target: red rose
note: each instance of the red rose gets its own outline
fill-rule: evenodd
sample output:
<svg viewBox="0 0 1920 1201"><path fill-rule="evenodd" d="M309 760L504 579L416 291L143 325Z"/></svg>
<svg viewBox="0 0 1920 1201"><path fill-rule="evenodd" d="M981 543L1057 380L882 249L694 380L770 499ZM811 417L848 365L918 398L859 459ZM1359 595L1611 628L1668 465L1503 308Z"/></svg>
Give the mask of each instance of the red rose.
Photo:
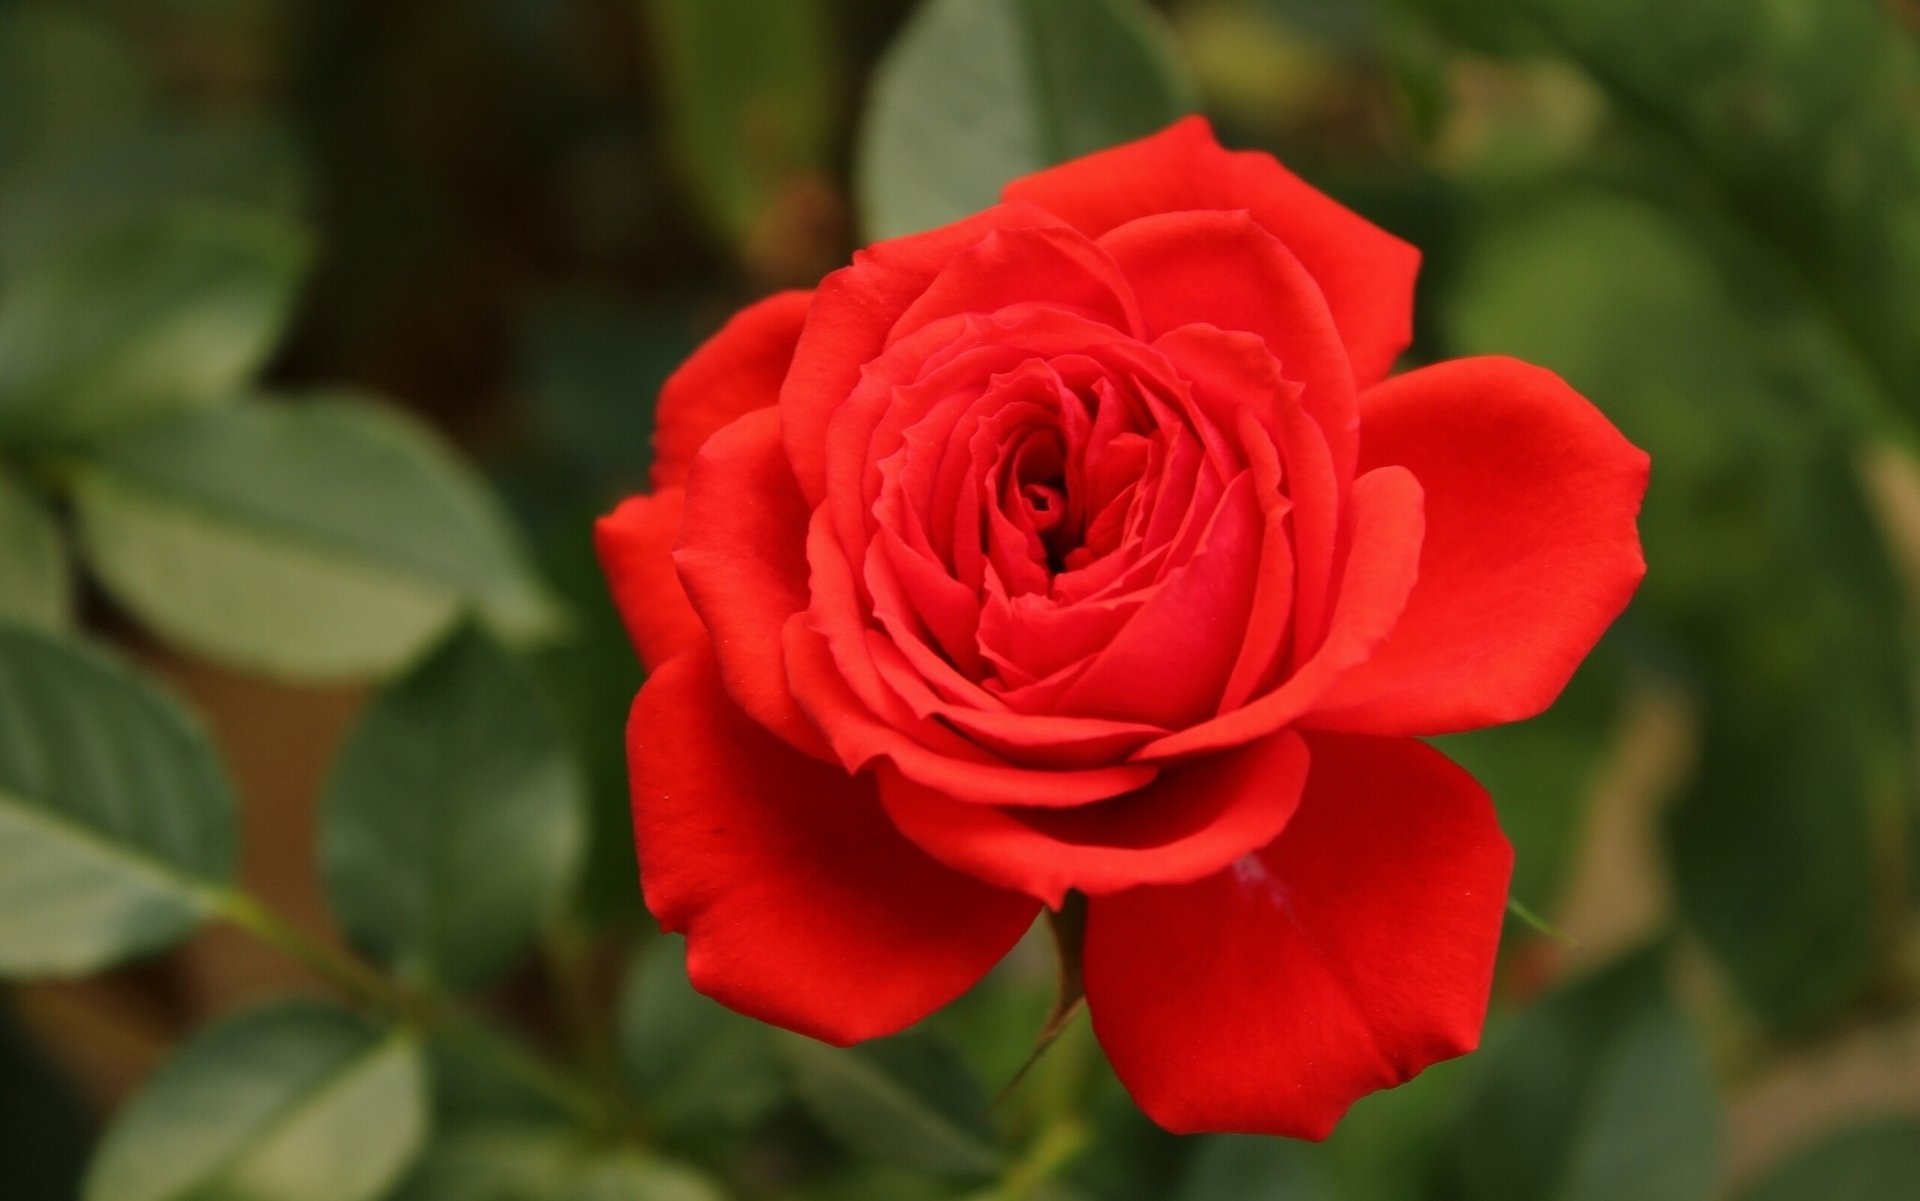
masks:
<svg viewBox="0 0 1920 1201"><path fill-rule="evenodd" d="M1097 1037L1140 1105L1166 1128L1324 1136L1353 1100L1475 1046L1484 1014L1512 855L1482 788L1418 737L1525 718L1550 703L1644 574L1635 526L1648 460L1558 377L1510 359L1463 360L1383 379L1408 338L1417 252L1321 195L1263 154L1224 152L1196 120L1010 184L1000 205L951 226L870 247L812 292L779 295L742 311L671 378L660 397L654 494L629 500L597 528L601 557L650 676L629 726L634 813L646 902L664 926L687 935L690 973L700 990L749 1015L842 1045L902 1029L967 989L1069 889L1085 895L1084 987Z"/></svg>

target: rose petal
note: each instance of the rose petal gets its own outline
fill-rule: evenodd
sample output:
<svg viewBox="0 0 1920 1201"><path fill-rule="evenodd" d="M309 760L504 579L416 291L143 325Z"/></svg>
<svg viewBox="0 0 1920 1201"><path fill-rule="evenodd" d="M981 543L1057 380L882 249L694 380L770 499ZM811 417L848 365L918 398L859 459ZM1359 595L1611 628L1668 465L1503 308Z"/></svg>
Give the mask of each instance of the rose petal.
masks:
<svg viewBox="0 0 1920 1201"><path fill-rule="evenodd" d="M1362 664L1394 626L1415 583L1423 535L1422 498L1419 484L1402 468L1379 468L1357 479L1351 493L1351 544L1328 636L1308 661L1280 686L1243 706L1149 744L1134 756L1141 761L1161 761L1229 747L1276 732L1309 712L1344 675Z"/></svg>
<svg viewBox="0 0 1920 1201"><path fill-rule="evenodd" d="M726 698L711 651L697 646L665 665L649 679L636 701L628 732L635 830L646 902L664 928L687 935L689 975L700 992L755 1018L841 1045L898 1031L955 998L997 962L1030 925L1038 907L1032 899L984 885L934 862L896 831L875 801L873 782L796 753L752 722Z"/></svg>
<svg viewBox="0 0 1920 1201"><path fill-rule="evenodd" d="M679 367L662 386L655 415L655 456L650 476L655 490L683 483L696 454L711 435L746 413L776 404L812 299L812 292L789 291L772 295L738 312Z"/></svg>
<svg viewBox="0 0 1920 1201"><path fill-rule="evenodd" d="M1283 243L1245 212L1165 213L1143 217L1106 233L1099 242L1127 274L1139 298L1141 317L1151 334L1164 334L1195 323L1261 335L1286 378L1301 385L1300 408L1322 428L1342 484L1352 476L1358 426L1353 370L1325 301L1309 272Z"/></svg>
<svg viewBox="0 0 1920 1201"><path fill-rule="evenodd" d="M784 458L777 410L768 408L744 416L707 440L689 474L684 518L673 558L692 604L710 632L728 692L747 713L801 751L819 758L831 758L826 743L794 702L785 675L781 632L788 617L808 606L806 542L809 515Z"/></svg>
<svg viewBox="0 0 1920 1201"><path fill-rule="evenodd" d="M1507 358L1479 358L1442 364L1395 378L1369 392L1363 403L1363 463L1403 465L1417 477L1426 495L1427 531L1416 586L1397 625L1366 662L1341 680L1308 720L1319 727L1380 734L1441 733L1524 719L1550 705L1600 635L1624 608L1645 572L1635 521L1648 478L1648 457L1624 438L1600 412L1551 372Z"/></svg>
<svg viewBox="0 0 1920 1201"><path fill-rule="evenodd" d="M787 670L798 702L813 718L849 770L860 770L883 758L903 776L950 797L981 804L1017 804L1044 807L1080 805L1130 792L1150 782L1159 770L1146 764L1122 764L1086 770L1039 770L1022 767L995 756L933 722L916 719L904 702L896 700L899 712L882 721L850 687L826 638L808 627L806 615L794 615L786 629ZM875 672L873 686L882 687Z"/></svg>
<svg viewBox="0 0 1920 1201"><path fill-rule="evenodd" d="M830 274L820 284L780 395L784 439L800 488L810 504L818 504L825 494L828 430L835 412L858 384L863 368L883 352L894 324L950 259L997 229L1060 225L1059 220L1030 205L1000 205L935 230L878 243L856 254L852 265Z"/></svg>
<svg viewBox="0 0 1920 1201"><path fill-rule="evenodd" d="M1350 358L1357 383L1364 387L1382 378L1411 339L1413 288L1420 252L1303 182L1266 153L1223 151L1204 118L1190 117L1151 137L1090 155L1012 182L1002 191L1004 200L1032 202L1094 237L1142 216L1181 211L1246 210L1304 264L1323 293Z"/></svg>
<svg viewBox="0 0 1920 1201"><path fill-rule="evenodd" d="M1039 306L1061 309L1131 334L1138 334L1139 321L1131 288L1117 266L1094 242L1072 228L1057 226L1049 228L996 229L952 257L895 323L888 341L897 341L935 321L964 313L991 313L1005 308Z"/></svg>
<svg viewBox="0 0 1920 1201"><path fill-rule="evenodd" d="M1174 729L1215 714L1245 636L1259 568L1264 519L1253 493L1253 475L1249 471L1235 478L1216 509L1191 560L1175 568L1108 643L1088 660L1085 670L1059 700L1062 710L1073 714L1144 723Z"/></svg>
<svg viewBox="0 0 1920 1201"><path fill-rule="evenodd" d="M1233 1131L1322 1139L1359 1096L1403 1082L1434 1062L1465 1053L1477 1044L1487 1004L1512 857L1483 788L1438 752L1412 740L1322 736L1310 739L1311 767L1300 807L1274 842L1196 884L1136 889L1089 903L1084 964L1086 993L1097 1037L1132 1096L1157 1123L1176 1132Z"/></svg>
<svg viewBox="0 0 1920 1201"><path fill-rule="evenodd" d="M1069 888L1098 896L1146 884L1186 882L1204 878L1272 840L1292 815L1309 768L1306 746L1296 734L1285 732L1169 772L1137 792L1088 806L1068 809L1001 808L957 801L890 771L881 772L880 799L900 830L937 859L980 879L1033 895L1058 908Z"/></svg>
<svg viewBox="0 0 1920 1201"><path fill-rule="evenodd" d="M643 665L651 669L706 637L706 629L690 604L674 568L671 551L681 523L684 491L676 486L651 495L631 497L595 523L594 544L618 612Z"/></svg>

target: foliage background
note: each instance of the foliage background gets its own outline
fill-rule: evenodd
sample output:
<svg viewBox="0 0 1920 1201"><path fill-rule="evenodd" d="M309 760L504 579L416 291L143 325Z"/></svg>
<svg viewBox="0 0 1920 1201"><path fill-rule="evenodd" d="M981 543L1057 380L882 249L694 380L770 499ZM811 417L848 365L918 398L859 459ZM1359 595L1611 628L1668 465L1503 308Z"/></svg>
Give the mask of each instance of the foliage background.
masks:
<svg viewBox="0 0 1920 1201"><path fill-rule="evenodd" d="M876 1198L1894 1201L1920 1177L1920 827L1912 642L1920 557L1920 12L1902 0L933 0L921 6L877 0L0 0L0 976L0 1176L9 1199ZM587 545L589 520L644 480L652 391L682 355L744 300L818 279L863 240L958 216L1018 171L1149 130L1196 106L1236 145L1257 146L1426 251L1414 360L1509 352L1561 370L1653 456L1646 588L1554 712L1523 726L1445 741L1491 788L1519 853L1514 897L1566 936L1511 922L1485 1051L1362 1104L1327 1144L1161 1135L1130 1108L1079 1023L1000 1106L1051 1000L1047 947L1029 945L964 1001L904 1039L843 1053L777 1035L700 1000L636 903L618 735L637 678Z"/></svg>

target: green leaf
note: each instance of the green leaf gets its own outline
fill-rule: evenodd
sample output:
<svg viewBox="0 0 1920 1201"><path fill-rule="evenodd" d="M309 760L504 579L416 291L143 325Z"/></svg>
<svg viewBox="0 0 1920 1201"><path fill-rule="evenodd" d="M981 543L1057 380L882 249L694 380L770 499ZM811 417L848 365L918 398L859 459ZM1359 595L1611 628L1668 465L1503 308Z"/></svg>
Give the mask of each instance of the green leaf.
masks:
<svg viewBox="0 0 1920 1201"><path fill-rule="evenodd" d="M217 118L151 120L107 139L64 147L65 154L0 179L0 279L35 259L59 253L73 240L137 220L156 211L201 202L247 213L266 212L297 220L307 216L308 178L296 141L286 129L254 116L230 115Z"/></svg>
<svg viewBox="0 0 1920 1201"><path fill-rule="evenodd" d="M1272 1198L1279 1201L1339 1201L1343 1195L1328 1181L1323 1157L1310 1145L1289 1140L1246 1136L1215 1136L1204 1139L1183 1177L1176 1201L1220 1201L1225 1198Z"/></svg>
<svg viewBox="0 0 1920 1201"><path fill-rule="evenodd" d="M1696 0L1677 5L1658 0L1418 0L1450 28L1473 27L1494 16L1531 51L1558 50L1587 71L1631 122L1676 153L1675 161L1751 234L1763 240L1849 345L1870 360L1885 404L1920 413L1920 311L1910 301L1920 290L1920 125L1911 115L1920 98L1920 52L1890 5L1867 0Z"/></svg>
<svg viewBox="0 0 1920 1201"><path fill-rule="evenodd" d="M1464 1192L1480 1201L1585 1201L1629 1196L1641 1201L1693 1201L1711 1195L1719 1166L1719 1113L1704 1048L1666 993L1659 957L1642 952L1542 1001L1504 1024L1475 1062L1453 1141L1454 1165Z"/></svg>
<svg viewBox="0 0 1920 1201"><path fill-rule="evenodd" d="M127 669L96 651L25 628L0 627L0 975L82 974L173 943L197 927L232 874L236 852L235 802L206 736L176 703Z"/></svg>
<svg viewBox="0 0 1920 1201"><path fill-rule="evenodd" d="M928 0L916 13L878 68L859 140L857 189L869 237L893 237L949 222L993 204L1006 181L1066 159L1154 132L1194 108L1193 93L1154 14L1138 0Z"/></svg>
<svg viewBox="0 0 1920 1201"><path fill-rule="evenodd" d="M477 629L465 628L377 696L349 735L326 788L321 829L322 866L336 912L350 939L407 982L466 989L485 983L511 964L559 908L575 877L583 848L584 798L577 768L530 672Z"/></svg>
<svg viewBox="0 0 1920 1201"><path fill-rule="evenodd" d="M1586 190L1553 194L1522 210L1489 213L1444 304L1460 353L1511 353L1558 370L1606 411L1657 465L1640 524L1650 571L1622 632L1652 630L1677 656L1700 701L1703 741L1696 768L1670 821L1672 860L1680 907L1745 1001L1777 1027L1810 1022L1861 992L1875 974L1874 890L1878 870L1872 830L1911 790L1911 699L1898 647L1905 633L1900 592L1854 472L1856 446L1829 406L1849 383L1826 356L1812 315L1745 256L1713 256L1714 234L1638 200Z"/></svg>
<svg viewBox="0 0 1920 1201"><path fill-rule="evenodd" d="M0 180L18 168L67 152L73 144L84 144L135 122L149 99L149 82L139 58L102 23L70 8L40 5L10 5L0 8Z"/></svg>
<svg viewBox="0 0 1920 1201"><path fill-rule="evenodd" d="M57 522L32 493L0 467L0 579L7 581L0 593L0 623L11 622L52 630L66 628L72 606L72 586L64 543Z"/></svg>
<svg viewBox="0 0 1920 1201"><path fill-rule="evenodd" d="M1214 1198L1273 1198L1286 1201L1421 1201L1433 1196L1434 1163L1452 1149L1452 1132L1448 1127L1470 1059L1431 1066L1409 1083L1362 1097L1325 1142L1315 1145L1285 1139L1221 1136L1204 1139L1184 1171L1178 1201L1210 1201Z"/></svg>
<svg viewBox="0 0 1920 1201"><path fill-rule="evenodd" d="M279 214L192 203L165 208L91 233L21 265L9 275L0 307L0 430L19 443L68 444L88 440L148 419L231 399L250 381L281 337L311 253L306 231Z"/></svg>
<svg viewBox="0 0 1920 1201"><path fill-rule="evenodd" d="M1617 733L1623 688L1616 655L1609 644L1584 664L1563 694L1546 713L1523 722L1440 739L1435 744L1469 770L1489 792L1499 811L1501 827L1514 845L1515 856L1511 895L1531 911L1551 912L1570 868L1589 808L1588 799Z"/></svg>
<svg viewBox="0 0 1920 1201"><path fill-rule="evenodd" d="M1002 1157L986 1118L987 1102L963 1064L945 1044L910 1033L842 1050L798 1036L783 1037L779 1043L794 1069L797 1092L812 1114L853 1151L872 1160L956 1176L985 1176L995 1171Z"/></svg>
<svg viewBox="0 0 1920 1201"><path fill-rule="evenodd" d="M1920 1177L1920 1116L1908 1115L1867 1122L1830 1135L1790 1156L1760 1183L1739 1193L1739 1201L1883 1201L1904 1195Z"/></svg>
<svg viewBox="0 0 1920 1201"><path fill-rule="evenodd" d="M433 1146L395 1201L723 1201L725 1194L711 1179L694 1169L629 1150L609 1150L584 1141L576 1132L538 1126L484 1125L460 1131Z"/></svg>
<svg viewBox="0 0 1920 1201"><path fill-rule="evenodd" d="M1670 1006L1658 1006L1638 1014L1618 1035L1599 1066L1557 1197L1562 1201L1612 1201L1629 1196L1650 1201L1693 1201L1713 1195L1718 1174L1719 1121L1713 1080L1703 1044L1684 1017Z"/></svg>
<svg viewBox="0 0 1920 1201"><path fill-rule="evenodd" d="M736 241L745 238L798 173L824 171L835 131L835 44L820 0L647 0L652 29L660 54L670 136L678 165L698 200L700 212Z"/></svg>
<svg viewBox="0 0 1920 1201"><path fill-rule="evenodd" d="M88 1173L84 1201L371 1201L392 1186L418 1152L427 1123L426 1082L418 1047L410 1033L382 1028L344 1009L312 1001L287 1001L222 1021L194 1038L157 1072L111 1126Z"/></svg>
<svg viewBox="0 0 1920 1201"><path fill-rule="evenodd" d="M75 494L83 552L109 592L157 633L191 651L240 668L296 679L344 678L388 671L416 655L471 607L501 632L521 639L549 634L558 620L553 600L531 572L503 509L478 477L425 428L386 406L333 397L294 403L248 404L190 414L124 434L92 449L77 475Z"/></svg>
<svg viewBox="0 0 1920 1201"><path fill-rule="evenodd" d="M683 939L662 937L634 958L618 1004L621 1060L627 1082L646 1107L651 1122L665 1129L692 1133L704 1129L740 1130L766 1116L784 1097L784 1072L774 1053L771 1031L762 1024L738 1015L695 991L687 977Z"/></svg>

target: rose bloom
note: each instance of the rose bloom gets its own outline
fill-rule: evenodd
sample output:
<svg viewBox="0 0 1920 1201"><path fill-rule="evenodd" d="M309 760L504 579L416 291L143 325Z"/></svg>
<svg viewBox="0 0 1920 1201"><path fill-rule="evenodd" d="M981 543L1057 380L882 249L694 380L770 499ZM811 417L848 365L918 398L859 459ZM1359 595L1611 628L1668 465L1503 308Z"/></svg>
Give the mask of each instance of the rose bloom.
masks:
<svg viewBox="0 0 1920 1201"><path fill-rule="evenodd" d="M1084 993L1096 1036L1139 1105L1165 1128L1325 1136L1354 1100L1474 1047L1484 1019L1512 857L1485 791L1419 737L1527 718L1548 706L1644 574L1635 523L1649 461L1553 373L1502 357L1453 361L1388 378L1409 336L1417 251L1304 184L1266 154L1225 152L1197 117L1150 137L1014 181L998 206L940 229L871 246L812 291L779 294L743 310L679 369L660 394L651 494L627 500L596 531L613 594L649 671L628 729L635 823L645 900L664 928L684 933L694 986L735 1010L838 1045L896 1032L956 997L1000 959L1042 910L1084 895Z"/></svg>

